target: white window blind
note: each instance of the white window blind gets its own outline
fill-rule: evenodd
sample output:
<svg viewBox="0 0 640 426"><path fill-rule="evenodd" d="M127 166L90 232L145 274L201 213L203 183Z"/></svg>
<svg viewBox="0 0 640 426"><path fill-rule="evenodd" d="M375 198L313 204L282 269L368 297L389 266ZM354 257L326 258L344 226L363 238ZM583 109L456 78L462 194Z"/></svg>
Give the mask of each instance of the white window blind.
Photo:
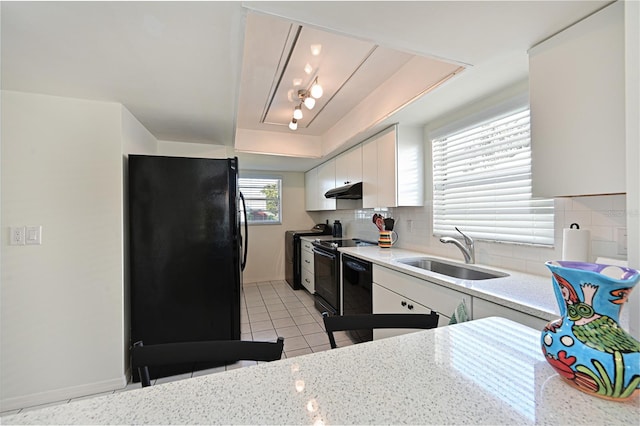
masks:
<svg viewBox="0 0 640 426"><path fill-rule="evenodd" d="M251 178L239 178L239 187L245 198L247 213L247 219L249 224L281 224L281 178Z"/></svg>
<svg viewBox="0 0 640 426"><path fill-rule="evenodd" d="M454 229L455 225L474 239L529 244L554 245L554 212L552 199L533 199L531 195L531 166L529 108L519 110L439 138L432 140L434 200L433 229L436 236L458 236Z"/></svg>

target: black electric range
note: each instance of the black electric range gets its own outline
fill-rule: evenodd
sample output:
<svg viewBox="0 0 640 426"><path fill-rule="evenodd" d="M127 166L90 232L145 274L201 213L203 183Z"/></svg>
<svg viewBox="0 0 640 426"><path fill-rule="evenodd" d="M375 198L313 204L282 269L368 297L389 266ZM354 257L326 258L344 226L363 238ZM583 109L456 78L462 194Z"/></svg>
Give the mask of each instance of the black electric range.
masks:
<svg viewBox="0 0 640 426"><path fill-rule="evenodd" d="M315 307L322 313L326 312L330 315L338 315L342 314L342 309L340 285L340 257L339 248L377 245L377 243L360 239L326 240L317 239L313 242L314 262L315 300Z"/></svg>
<svg viewBox="0 0 640 426"><path fill-rule="evenodd" d="M327 251L332 252L338 252L338 248L347 247L368 246L377 245L377 242L374 242L361 239L354 238L355 239L330 240L326 240L316 239L312 244L318 249Z"/></svg>

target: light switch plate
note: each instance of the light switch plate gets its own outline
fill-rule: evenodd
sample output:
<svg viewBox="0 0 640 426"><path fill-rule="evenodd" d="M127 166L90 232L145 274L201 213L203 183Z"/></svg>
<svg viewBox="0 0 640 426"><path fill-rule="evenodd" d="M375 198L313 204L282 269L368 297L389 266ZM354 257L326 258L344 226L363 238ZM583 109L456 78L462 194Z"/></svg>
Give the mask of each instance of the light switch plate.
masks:
<svg viewBox="0 0 640 426"><path fill-rule="evenodd" d="M27 226L26 228L25 241L27 245L41 245L42 241L42 226Z"/></svg>
<svg viewBox="0 0 640 426"><path fill-rule="evenodd" d="M25 243L25 227L23 226L21 227L10 227L10 240L9 244L12 245L24 245Z"/></svg>

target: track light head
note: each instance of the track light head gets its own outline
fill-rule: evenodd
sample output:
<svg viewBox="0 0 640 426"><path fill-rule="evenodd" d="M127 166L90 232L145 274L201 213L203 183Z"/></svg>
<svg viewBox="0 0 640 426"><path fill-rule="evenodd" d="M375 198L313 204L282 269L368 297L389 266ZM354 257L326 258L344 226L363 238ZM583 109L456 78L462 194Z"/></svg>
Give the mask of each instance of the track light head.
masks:
<svg viewBox="0 0 640 426"><path fill-rule="evenodd" d="M318 99L323 95L323 89L322 87L318 82L317 76L315 80L314 79L314 84L311 86L310 93L313 98Z"/></svg>

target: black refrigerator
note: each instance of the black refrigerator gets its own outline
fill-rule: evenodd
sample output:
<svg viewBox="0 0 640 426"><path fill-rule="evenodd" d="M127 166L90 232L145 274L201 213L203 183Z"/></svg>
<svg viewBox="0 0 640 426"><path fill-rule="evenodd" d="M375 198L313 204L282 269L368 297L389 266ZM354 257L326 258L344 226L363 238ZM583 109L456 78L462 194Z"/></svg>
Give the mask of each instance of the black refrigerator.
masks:
<svg viewBox="0 0 640 426"><path fill-rule="evenodd" d="M209 159L135 155L130 155L128 161L128 202L131 322L131 343L142 341L144 345L174 342L211 340L240 339L240 301L242 282L242 271L246 262L247 235L246 216L242 227L241 216L245 214L244 201L238 187L238 159ZM163 377L209 367L213 365L179 365L170 367L149 368L151 377ZM138 372L134 371L134 381L139 380Z"/></svg>

